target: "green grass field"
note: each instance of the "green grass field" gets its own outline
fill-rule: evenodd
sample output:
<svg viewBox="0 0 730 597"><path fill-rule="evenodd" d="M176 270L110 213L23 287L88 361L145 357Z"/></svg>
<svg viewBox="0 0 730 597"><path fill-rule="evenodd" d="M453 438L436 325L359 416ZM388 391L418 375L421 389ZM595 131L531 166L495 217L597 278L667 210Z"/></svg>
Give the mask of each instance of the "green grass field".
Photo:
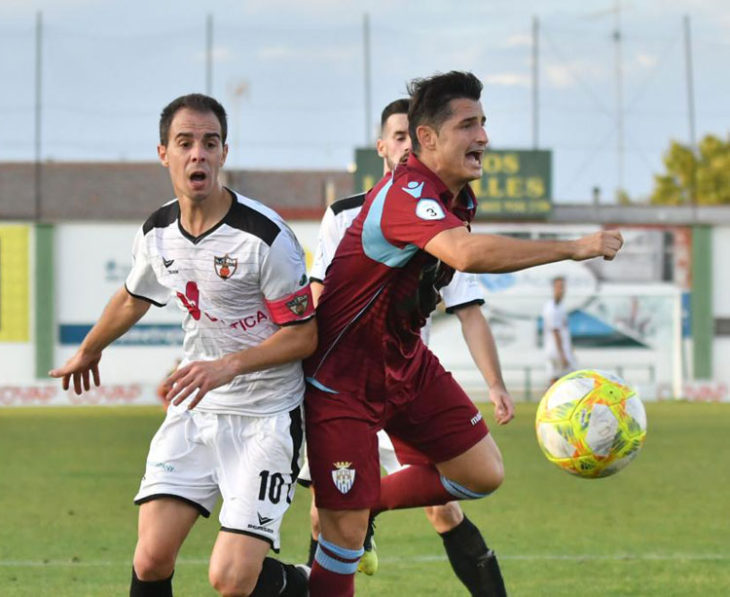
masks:
<svg viewBox="0 0 730 597"><path fill-rule="evenodd" d="M544 459L533 435L534 404L519 404L517 418L505 428L492 428L505 458L507 480L497 493L465 508L499 556L508 589L511 596L730 596L730 404L648 403L649 431L644 449L635 462L612 479L580 480L560 471ZM0 409L0 596L110 596L127 594L136 529L136 508L131 501L141 476L148 443L163 415L157 408ZM420 511L385 513L378 519L377 536L381 567L376 577L357 577L358 596L446 596L467 594L451 572L439 540ZM174 578L177 596L214 595L207 582L207 558L217 530L217 519L200 520L183 548ZM300 489L284 524L282 559L296 563L305 559L308 545L308 495ZM485 408L486 421L491 422L490 408Z"/></svg>

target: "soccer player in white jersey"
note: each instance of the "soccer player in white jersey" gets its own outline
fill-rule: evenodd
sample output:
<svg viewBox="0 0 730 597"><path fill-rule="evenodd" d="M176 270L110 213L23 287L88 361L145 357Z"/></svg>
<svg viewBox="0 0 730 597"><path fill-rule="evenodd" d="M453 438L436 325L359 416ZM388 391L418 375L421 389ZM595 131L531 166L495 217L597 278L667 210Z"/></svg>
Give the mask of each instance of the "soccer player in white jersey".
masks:
<svg viewBox="0 0 730 597"><path fill-rule="evenodd" d="M104 348L134 325L151 306L175 300L184 312L184 359L167 381L169 406L165 419L151 443L145 473L134 501L139 505L138 542L135 550L130 596L172 596L172 577L178 551L199 515L208 516L221 495L220 530L210 558L209 580L222 595L306 595L306 571L266 556L270 548L278 551L280 522L290 503L298 470L303 431L301 410L304 388L301 359L314 351L317 342L312 300L302 248L289 228L274 211L221 185L218 176L227 156L225 110L215 99L197 93L179 97L161 111L159 161L169 170L176 197L154 212L139 230L134 243L134 264L125 284L113 297L73 358L50 374L63 379L64 390L72 383L77 394L90 388L90 376L99 385L99 362Z"/></svg>
<svg viewBox="0 0 730 597"><path fill-rule="evenodd" d="M475 275L456 271L449 285L440 290L447 313L455 313L460 321L463 334L473 358L488 386L490 400L494 403L496 421L501 424L507 424L514 416L514 404L503 382L496 346L488 323L481 310L483 295ZM454 572L474 596L504 594L504 587L494 552L487 547L478 529L465 515L457 500L444 505L425 507L425 513L433 527L440 535ZM310 273L313 296L317 299L322 291L326 271L346 230L360 211L365 198L365 192L335 202L326 211L321 224L315 257ZM409 99L399 99L387 105L381 114L381 134L377 142L378 155L384 160L384 175L388 175L410 150L407 115L409 106ZM380 462L388 475L402 468L390 438L384 430L378 433ZM367 543L371 538L370 534L366 540L365 553L360 563L360 570L371 575L377 568L377 556ZM317 512L314 503L311 511L312 527L312 539L310 547L310 563L314 556L319 532ZM306 465L300 476L300 483L306 485L309 479ZM422 336L427 343L431 320L422 331Z"/></svg>
<svg viewBox="0 0 730 597"><path fill-rule="evenodd" d="M579 368L573 351L568 316L562 303L565 293L565 278L560 276L554 278L552 282L553 290L553 298L547 301L543 308L543 324L544 344L547 363L547 372L551 384L564 375Z"/></svg>

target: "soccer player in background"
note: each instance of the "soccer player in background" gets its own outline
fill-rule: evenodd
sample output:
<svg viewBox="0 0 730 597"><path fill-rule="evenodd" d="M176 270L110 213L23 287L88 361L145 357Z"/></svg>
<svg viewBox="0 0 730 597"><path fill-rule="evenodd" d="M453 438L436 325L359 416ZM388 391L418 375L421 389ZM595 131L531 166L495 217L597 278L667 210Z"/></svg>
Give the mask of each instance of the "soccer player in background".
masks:
<svg viewBox="0 0 730 597"><path fill-rule="evenodd" d="M63 379L64 390L72 383L77 394L99 382L99 362L104 348L131 328L153 304L161 306L173 298L184 311L184 360L167 381L169 406L165 419L151 443L146 469L134 502L139 504L138 540L135 548L130 596L172 596L172 577L179 549L199 515L208 516L222 495L221 527L210 558L209 580L222 595L307 595L307 571L266 556L270 548L279 551L279 527L290 502L296 477L303 434L301 407L304 392L301 359L313 352L317 340L311 291L307 280L303 251L290 229L274 211L221 185L218 176L228 153L226 112L216 100L198 93L177 98L161 111L158 156L169 172L176 197L154 212L137 232L134 244L134 264L125 284L113 297L70 361L49 374Z"/></svg>
<svg viewBox="0 0 730 597"><path fill-rule="evenodd" d="M488 323L481 310L484 300L475 275L456 272L452 281L440 290L447 312L456 314L460 321L463 334L475 363L485 379L498 423L505 424L514 417L514 404L504 385L495 343ZM426 516L441 537L449 560L455 573L473 596L505 595L504 586L494 552L488 548L477 527L468 519L457 501L451 501L446 504L425 508ZM315 301L321 294L327 268L346 230L360 211L365 199L365 192L335 202L327 209L322 221L314 262L310 271L310 281ZM383 158L384 175L388 176L410 151L410 140L408 129L409 99L403 98L389 103L381 113L381 134L377 141L378 155ZM382 429L378 434L380 463L388 474L396 472L402 468L392 442ZM377 556L372 548L372 537L366 536L365 551L360 563L360 571L371 574L377 570ZM311 511L312 526L309 565L313 563L320 528L314 500ZM300 473L300 483L307 485L309 480L309 467L305 465ZM427 344L427 333L430 328L430 322L420 332Z"/></svg>
<svg viewBox="0 0 730 597"><path fill-rule="evenodd" d="M314 355L305 360L307 447L321 530L309 587L311 597L340 597L354 594L354 580L370 516L389 509L444 504L452 500L482 498L498 488L504 477L501 455L476 406L423 343L418 333L438 300L438 290L449 282L455 269L470 272L507 272L566 259L581 260L599 256L612 260L623 242L619 231L603 231L572 241L531 241L485 234L471 234L467 225L474 214L475 198L467 183L482 176L482 157L488 143L480 99L482 85L472 73L451 72L410 83L409 129L413 149L406 162L369 192L362 209L345 234L328 269L317 310L319 342ZM417 455L402 462L411 466L380 479L376 433L382 428Z"/></svg>
<svg viewBox="0 0 730 597"><path fill-rule="evenodd" d="M572 346L568 316L562 303L565 293L565 277L559 276L552 279L553 297L544 304L543 311L543 325L544 345L547 362L547 372L551 385L561 377L578 368Z"/></svg>

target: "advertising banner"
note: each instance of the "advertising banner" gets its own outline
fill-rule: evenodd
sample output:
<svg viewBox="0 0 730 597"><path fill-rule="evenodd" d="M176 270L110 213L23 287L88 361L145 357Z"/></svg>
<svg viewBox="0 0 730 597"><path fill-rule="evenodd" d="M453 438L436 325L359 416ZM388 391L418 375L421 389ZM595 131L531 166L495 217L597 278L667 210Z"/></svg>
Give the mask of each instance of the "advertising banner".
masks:
<svg viewBox="0 0 730 597"><path fill-rule="evenodd" d="M0 342L29 342L30 285L29 276L29 244L30 230L27 225L0 225Z"/></svg>
<svg viewBox="0 0 730 597"><path fill-rule="evenodd" d="M471 183L478 202L477 219L499 219L542 218L548 216L552 209L552 153L548 150L490 150L484 155L482 178ZM382 177L383 161L374 148L356 148L355 192L368 191Z"/></svg>

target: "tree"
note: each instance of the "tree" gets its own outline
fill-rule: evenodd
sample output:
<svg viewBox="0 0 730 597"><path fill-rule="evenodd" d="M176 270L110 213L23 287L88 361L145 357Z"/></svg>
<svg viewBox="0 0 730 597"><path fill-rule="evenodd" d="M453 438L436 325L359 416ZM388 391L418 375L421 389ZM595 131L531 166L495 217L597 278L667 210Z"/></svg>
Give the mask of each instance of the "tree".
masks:
<svg viewBox="0 0 730 597"><path fill-rule="evenodd" d="M655 175L655 186L651 196L651 203L663 205L679 205L696 203L706 205L730 204L730 139L725 141L712 135L707 135L700 143L696 153L688 146L672 141L669 149L663 159L666 170L665 174Z"/></svg>

